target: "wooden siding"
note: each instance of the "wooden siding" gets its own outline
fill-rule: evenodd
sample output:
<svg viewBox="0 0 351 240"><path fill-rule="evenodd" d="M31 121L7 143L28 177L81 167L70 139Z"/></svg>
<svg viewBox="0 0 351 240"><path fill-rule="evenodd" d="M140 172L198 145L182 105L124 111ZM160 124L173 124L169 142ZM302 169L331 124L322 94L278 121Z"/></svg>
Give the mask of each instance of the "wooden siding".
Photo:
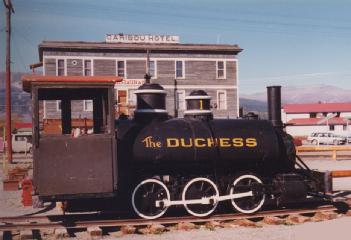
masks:
<svg viewBox="0 0 351 240"><path fill-rule="evenodd" d="M210 89L203 89L204 90L205 90L208 95L212 97L211 102L211 106L213 106L212 110L215 117L218 118L236 118L238 117L237 112L237 90L234 89L230 90L224 90L226 91L227 99L227 109L223 110L219 110L214 107L216 105L217 101L217 90L221 90L223 89L218 89L214 90ZM175 95L173 89L167 89L166 107L169 115L174 116L175 110L175 104L174 99ZM193 90L202 89L201 86L200 86L196 89L190 89L192 90L186 89L185 92L185 96L188 96ZM178 117L183 117L183 111L178 111ZM180 88L179 88L178 90L185 90Z"/></svg>
<svg viewBox="0 0 351 240"><path fill-rule="evenodd" d="M226 79L232 82L234 85L235 87L237 84L237 78L236 80L237 74L237 62L227 62L226 65Z"/></svg>
<svg viewBox="0 0 351 240"><path fill-rule="evenodd" d="M44 64L45 71L45 75L56 75L56 59L45 59L45 66Z"/></svg>
<svg viewBox="0 0 351 240"><path fill-rule="evenodd" d="M127 79L143 79L146 72L146 61L138 60L128 60L126 61L127 73Z"/></svg>
<svg viewBox="0 0 351 240"><path fill-rule="evenodd" d="M207 61L185 61L185 77L186 81L185 81L180 84L185 84L188 82L193 80L196 81L196 84L201 84L208 83L208 81L213 81L216 77L216 62L214 61L209 62ZM183 80L179 80L180 83Z"/></svg>
<svg viewBox="0 0 351 240"><path fill-rule="evenodd" d="M164 85L173 85L175 77L175 60L169 60L173 58L184 61L185 75L185 79L177 79L177 85L197 85L196 89L185 89L185 96L189 95L192 90L199 89L208 85L216 86L218 85L234 87L237 86L237 62L232 60L236 59L236 55L231 53L189 52L167 52L159 53L151 52L150 59L157 58L157 78L150 81ZM146 68L146 53L142 52L130 52L126 51L116 52L104 52L74 51L70 52L58 51L44 51L45 64L45 75L56 75L56 59L52 58L45 58L55 56L70 57L66 59L67 75L82 75L83 71L83 59L93 59L94 76L109 75L116 75L116 60L126 60L126 75L127 79L143 79L145 74ZM212 105L217 102L217 90L226 90L227 102L227 110L221 110L213 109L215 117L227 118L228 116L232 118L237 117L237 89L209 89L203 88L212 98ZM226 79L216 79L216 60L226 61ZM170 115L174 115L174 89L167 89L166 107ZM83 112L83 100L80 103L72 106L72 110L77 113L71 118L80 118L89 117L88 112ZM46 112L48 117L60 118L60 112L56 112L56 102L54 101L53 105L49 104L49 108ZM77 65L72 65L72 60L77 60ZM182 117L184 112L180 111L178 116ZM127 59L130 58L144 58L139 60L135 59ZM136 85L129 88L136 89ZM178 91L183 89L178 87ZM111 59L102 59L105 57ZM168 58L163 60L159 58Z"/></svg>
<svg viewBox="0 0 351 240"><path fill-rule="evenodd" d="M94 68L94 75L97 76L106 76L116 75L116 62L117 61L113 60L95 59L93 64Z"/></svg>
<svg viewBox="0 0 351 240"><path fill-rule="evenodd" d="M174 82L175 74L175 61L157 61L157 81L161 84L170 84Z"/></svg>
<svg viewBox="0 0 351 240"><path fill-rule="evenodd" d="M79 76L83 75L83 63L82 59L68 59L67 62L67 75L70 76Z"/></svg>

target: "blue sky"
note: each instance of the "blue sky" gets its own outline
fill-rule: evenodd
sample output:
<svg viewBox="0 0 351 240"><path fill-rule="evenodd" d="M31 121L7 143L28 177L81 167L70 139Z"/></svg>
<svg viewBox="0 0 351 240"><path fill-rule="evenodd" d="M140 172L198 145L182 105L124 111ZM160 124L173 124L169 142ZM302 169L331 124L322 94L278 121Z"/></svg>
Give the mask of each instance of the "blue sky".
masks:
<svg viewBox="0 0 351 240"><path fill-rule="evenodd" d="M13 17L12 66L13 71L28 71L28 65L38 61L38 44L44 40L64 40L103 41L106 33L142 33L179 35L182 43L214 43L239 44L244 50L239 56L239 70L240 92L245 93L263 91L267 85L278 84L285 86L328 84L351 90L351 13L351 1L345 0L185 0L87 0L12 0L15 10ZM5 11L1 1L0 39L1 71L5 69L4 59L5 39Z"/></svg>

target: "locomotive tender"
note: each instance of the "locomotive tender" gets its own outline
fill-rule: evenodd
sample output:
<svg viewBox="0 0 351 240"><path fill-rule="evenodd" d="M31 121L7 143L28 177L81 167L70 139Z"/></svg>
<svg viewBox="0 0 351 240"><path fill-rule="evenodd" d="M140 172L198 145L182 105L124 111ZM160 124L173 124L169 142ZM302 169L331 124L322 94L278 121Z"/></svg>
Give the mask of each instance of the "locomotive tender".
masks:
<svg viewBox="0 0 351 240"><path fill-rule="evenodd" d="M115 77L57 77L28 75L23 78L24 90L31 92L33 105L33 128L34 192L44 201L64 201L72 199L101 198L116 198L116 204L121 204L124 197L139 217L153 219L160 217L172 206L184 206L187 212L195 216L204 217L214 212L220 202L229 202L236 211L249 214L260 210L267 200L282 204L289 202L303 201L310 197L324 194L331 191L330 174L310 170L296 155L292 138L284 132L280 114L280 86L268 87L269 120L245 119L213 119L209 96L202 90L193 91L186 99L187 108L183 118L173 118L169 116L165 107L165 90L158 84L145 83L135 93L137 97L137 105L133 119L114 119L114 103L113 92L115 82L122 80ZM93 133L73 138L70 134L72 130L71 100L93 99ZM43 100L61 100L62 135L46 135L40 130L39 111L39 103Z"/></svg>

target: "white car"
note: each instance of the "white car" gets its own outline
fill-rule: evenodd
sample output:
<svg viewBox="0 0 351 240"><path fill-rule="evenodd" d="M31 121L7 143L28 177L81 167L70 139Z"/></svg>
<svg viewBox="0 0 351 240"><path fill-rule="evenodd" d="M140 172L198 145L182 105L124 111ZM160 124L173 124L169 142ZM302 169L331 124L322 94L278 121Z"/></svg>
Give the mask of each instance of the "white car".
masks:
<svg viewBox="0 0 351 240"><path fill-rule="evenodd" d="M336 145L345 144L346 142L346 138L344 137L339 136L332 133L324 132L318 132L314 133L310 133L312 134L306 139L314 145L325 144L331 144Z"/></svg>
<svg viewBox="0 0 351 240"><path fill-rule="evenodd" d="M31 153L32 151L32 133L30 132L19 132L12 135L12 151L15 152L20 152Z"/></svg>

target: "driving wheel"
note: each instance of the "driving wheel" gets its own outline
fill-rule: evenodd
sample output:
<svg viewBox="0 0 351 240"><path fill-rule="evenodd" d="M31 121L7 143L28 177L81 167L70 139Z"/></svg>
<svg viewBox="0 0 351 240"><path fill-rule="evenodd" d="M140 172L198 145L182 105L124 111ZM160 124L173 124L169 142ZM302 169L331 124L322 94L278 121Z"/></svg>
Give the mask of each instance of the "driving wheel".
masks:
<svg viewBox="0 0 351 240"><path fill-rule="evenodd" d="M186 184L182 194L182 201L193 200L202 200L202 203L185 203L184 206L187 212L194 216L199 217L204 217L210 215L216 208L218 204L219 191L215 184L209 179L205 178L194 178Z"/></svg>
<svg viewBox="0 0 351 240"><path fill-rule="evenodd" d="M238 211L242 213L246 213L248 214L253 213L257 211L261 208L265 201L265 196L262 181L255 175L248 174L246 175L242 175L234 180L230 188L229 193L232 194L245 193L252 192L252 196L248 196L244 197L231 199L232 206Z"/></svg>
<svg viewBox="0 0 351 240"><path fill-rule="evenodd" d="M141 217L147 219L155 219L160 217L168 210L168 206L162 202L170 201L170 195L169 191L165 185L160 181L156 179L146 179L137 185L134 190L132 194L132 205L135 212ZM160 204L156 204L157 201L160 201Z"/></svg>

